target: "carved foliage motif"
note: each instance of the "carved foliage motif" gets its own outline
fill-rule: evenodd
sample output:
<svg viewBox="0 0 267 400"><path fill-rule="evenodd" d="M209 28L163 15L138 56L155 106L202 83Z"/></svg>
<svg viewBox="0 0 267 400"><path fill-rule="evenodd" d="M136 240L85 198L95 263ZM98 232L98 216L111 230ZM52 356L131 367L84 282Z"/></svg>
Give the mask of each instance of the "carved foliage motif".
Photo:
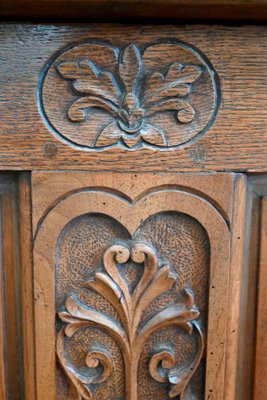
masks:
<svg viewBox="0 0 267 400"><path fill-rule="evenodd" d="M219 103L219 92L217 79L211 65L205 61L200 54L186 45L177 42L157 43L141 48L135 44L130 44L123 48L118 48L99 42L77 46L65 52L54 61L53 68L48 71L42 89L42 104L44 113L55 131L72 142L87 148L104 148L116 145L122 146L127 149L148 146L163 148L183 144L205 132L214 119ZM66 114L60 117L60 108L66 110Z"/></svg>
<svg viewBox="0 0 267 400"><path fill-rule="evenodd" d="M60 311L58 315L63 324L58 334L57 341L57 354L61 366L76 389L79 399L93 400L93 385L102 383L110 377L113 369L113 361L107 349L99 347L90 350L85 356L86 372L78 371L67 358L64 348L66 338L71 338L80 328L96 326L102 329L115 340L122 352L125 366L126 388L126 400L137 400L137 376L139 360L145 343L154 332L170 326L177 326L191 336L194 331L198 338L198 351L187 368L177 366L174 353L170 347L165 347L158 350L151 355L148 367L151 377L156 381L170 385L168 391L169 398L189 399L186 394L186 389L200 362L203 354L204 344L203 333L197 320L200 314L198 309L194 303L194 296L191 288L185 288L183 298L172 305L165 308L143 321L143 315L151 303L159 296L172 288L178 276L173 272L168 262L160 262L154 248L146 243L133 241L130 243L113 245L106 250L103 257L104 271L96 272L93 279L83 282L83 286L96 292L107 300L116 311L119 317L119 322L114 320L108 315L95 309L86 307L73 293L66 299L64 310ZM139 280L133 290L130 289L120 270L130 260L137 265L143 265L143 271Z"/></svg>
<svg viewBox="0 0 267 400"><path fill-rule="evenodd" d="M127 147L133 147L142 139L151 144L164 146L168 143L164 130L157 128L148 118L158 112L175 111L178 123L191 123L195 115L195 111L188 101L188 96L193 90L193 85L202 74L204 68L199 65L184 65L177 62L167 65L166 71L152 73L147 79L143 81L143 66L140 51L135 45L130 45L122 52L121 61L118 65L118 80L112 73L99 69L93 62L85 59L73 62L62 62L57 67L62 77L73 81L73 88L82 96L69 107L68 115L72 122L83 122L89 115L90 109L96 107L104 109L113 116L114 120L101 131L95 142L96 147L114 144L121 138Z"/></svg>

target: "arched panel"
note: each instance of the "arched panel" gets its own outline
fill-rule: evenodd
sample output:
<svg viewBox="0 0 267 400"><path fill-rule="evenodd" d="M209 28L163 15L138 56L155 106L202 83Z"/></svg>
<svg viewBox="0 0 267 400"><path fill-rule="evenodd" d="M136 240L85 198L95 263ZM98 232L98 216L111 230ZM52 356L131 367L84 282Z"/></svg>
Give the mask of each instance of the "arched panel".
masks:
<svg viewBox="0 0 267 400"><path fill-rule="evenodd" d="M40 226L35 239L35 252L36 333L37 345L42 343L42 351L37 352L37 364L38 400L43 400L43 387L49 385L49 390L53 399L72 398L73 392L85 399L101 399L106 392L108 398L131 400L157 398L161 400L181 396L193 396L202 400L209 392L210 398L224 399L225 352L228 304L221 299L228 299L228 280L230 260L230 236L227 224L215 206L198 194L165 188L146 193L135 201L120 196L113 191L87 190L71 194L51 208ZM77 335L90 336L95 328L113 338L123 359L117 360L123 373L114 364L108 348L99 344L94 348L88 348L88 353L80 363L81 355L71 352L71 340L77 341ZM60 365L70 384L69 397L60 397L62 387L55 383L55 371L56 353ZM110 375L124 380L124 387L119 393L120 383L115 388L108 385ZM90 363L90 351L94 353L98 363ZM184 348L184 356L176 357ZM101 392L101 383L108 388ZM80 336L80 344L85 342ZM65 378L61 377L61 385Z"/></svg>

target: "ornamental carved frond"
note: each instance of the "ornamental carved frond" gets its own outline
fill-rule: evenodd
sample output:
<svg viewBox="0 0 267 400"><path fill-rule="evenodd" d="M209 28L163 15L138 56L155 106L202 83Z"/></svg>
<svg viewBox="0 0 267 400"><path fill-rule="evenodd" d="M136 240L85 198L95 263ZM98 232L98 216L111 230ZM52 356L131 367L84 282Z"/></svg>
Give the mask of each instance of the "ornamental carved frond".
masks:
<svg viewBox="0 0 267 400"><path fill-rule="evenodd" d="M142 35L133 37L129 36L125 44L117 46L109 41L91 39L68 47L57 53L44 66L38 82L37 98L41 115L47 127L58 138L80 150L102 151L116 147L126 151L144 149L163 150L188 145L202 136L213 124L220 105L220 82L217 74L207 57L194 46L173 38L160 39L147 43Z"/></svg>
<svg viewBox="0 0 267 400"><path fill-rule="evenodd" d="M93 114L89 112L94 108L100 108L112 115L112 121L99 132L95 142L95 147L111 145L121 139L127 147L134 147L142 140L150 144L161 146L166 146L168 141L164 130L156 126L149 118L156 114L170 111L174 112L178 123L185 124L192 122L195 116L195 109L190 103L189 95L194 91L194 86L204 71L205 67L197 64L185 64L178 62L170 63L166 62L164 68L149 75L144 75L142 56L138 47L132 44L121 51L117 68L116 75L101 68L89 59L82 59L64 62L60 62L57 67L58 71L63 78L72 81L72 87L78 96L68 109L68 118L74 122L83 122L88 118L93 118Z"/></svg>
<svg viewBox="0 0 267 400"><path fill-rule="evenodd" d="M85 356L85 363L88 368L82 372L76 369L67 357L64 346L66 338L70 338L80 329L84 327L97 327L103 330L114 339L121 351L124 359L126 395L126 400L137 400L137 375L140 358L146 342L154 333L161 329L175 326L181 329L188 335L196 334L198 338L198 350L190 364L185 367L177 365L174 352L169 346L163 347L152 355L147 367L151 376L155 381L168 384L168 394L169 398L189 399L186 389L202 358L204 346L203 334L198 321L200 314L194 302L194 295L189 288L184 288L184 294L181 300L159 311L143 322L143 316L150 304L157 298L172 288L177 279L177 275L173 273L168 262L160 262L154 249L146 243L138 242L129 247L125 245L114 245L107 249L103 257L103 271L95 273L94 279L83 283L84 286L96 292L108 301L116 311L119 317L119 321L114 320L108 315L95 309L89 308L80 302L76 296L72 294L66 299L64 309L60 311L58 315L63 325L57 336L57 355L61 366L72 384L76 389L79 400L88 400L93 399L93 385L103 383L111 376L114 366L107 349L100 347L92 348ZM143 267L143 274L132 292L129 287L120 270L119 266L125 265L129 260Z"/></svg>

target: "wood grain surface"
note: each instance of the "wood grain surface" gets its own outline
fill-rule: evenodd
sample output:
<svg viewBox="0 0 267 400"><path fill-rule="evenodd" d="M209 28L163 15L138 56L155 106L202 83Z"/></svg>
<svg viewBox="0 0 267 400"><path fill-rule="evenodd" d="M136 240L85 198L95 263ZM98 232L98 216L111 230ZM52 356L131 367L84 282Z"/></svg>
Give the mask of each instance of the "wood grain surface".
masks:
<svg viewBox="0 0 267 400"><path fill-rule="evenodd" d="M22 338L23 322L21 318L21 296L20 273L19 244L19 223L17 193L17 177L12 174L1 174L0 179L0 200L1 244L0 273L1 277L0 292L0 327L1 331L0 350L2 356L0 360L0 389L1 399L6 400L12 399L18 400L24 397L23 368L23 342Z"/></svg>
<svg viewBox="0 0 267 400"><path fill-rule="evenodd" d="M33 274L32 251L33 244L32 239L31 210L31 191L30 193L31 184L30 173L26 172L22 172L19 174L18 185L19 219L19 229L20 271L21 299L21 319L23 322L22 338L23 366L24 398L28 400L35 400L35 367L34 346L33 344L35 340L34 333L33 306Z"/></svg>
<svg viewBox="0 0 267 400"><path fill-rule="evenodd" d="M36 18L43 19L47 18L68 19L72 19L77 18L82 19L89 18L91 19L96 18L102 20L111 20L124 18L145 18L146 22L150 18L189 20L206 20L220 21L224 20L233 21L266 21L267 17L267 5L266 0L164 0L77 0L41 0L37 1L33 0L2 0L0 7L0 15L4 18Z"/></svg>
<svg viewBox="0 0 267 400"><path fill-rule="evenodd" d="M132 171L136 170L197 171L222 170L245 171L265 171L267 166L267 93L266 86L267 28L260 26L229 27L225 26L161 26L91 25L24 25L2 24L0 30L0 50L1 66L0 83L1 87L0 102L0 169L45 169L124 170ZM193 143L176 148L166 150L150 149L145 148L132 151L118 147L104 150L80 150L71 144L56 137L40 115L36 95L40 74L47 62L64 47L92 39L108 41L120 48L132 43L142 46L163 38L172 38L180 40L195 47L209 59L218 75L221 86L221 103L218 114L213 124L205 134ZM53 91L47 104L54 108Z"/></svg>

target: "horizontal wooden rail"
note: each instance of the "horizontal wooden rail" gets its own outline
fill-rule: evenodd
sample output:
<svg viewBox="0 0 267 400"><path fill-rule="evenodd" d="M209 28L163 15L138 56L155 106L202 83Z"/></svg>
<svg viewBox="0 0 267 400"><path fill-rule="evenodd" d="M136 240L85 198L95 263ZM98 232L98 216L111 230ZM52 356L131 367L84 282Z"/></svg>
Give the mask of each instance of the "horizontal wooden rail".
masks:
<svg viewBox="0 0 267 400"><path fill-rule="evenodd" d="M31 18L44 19L48 18L65 19L98 19L105 20L127 18L149 18L194 20L201 21L206 20L222 21L220 20L239 21L267 21L267 0L261 0L189 0L105 0L2 0L0 7L0 17L5 18Z"/></svg>

